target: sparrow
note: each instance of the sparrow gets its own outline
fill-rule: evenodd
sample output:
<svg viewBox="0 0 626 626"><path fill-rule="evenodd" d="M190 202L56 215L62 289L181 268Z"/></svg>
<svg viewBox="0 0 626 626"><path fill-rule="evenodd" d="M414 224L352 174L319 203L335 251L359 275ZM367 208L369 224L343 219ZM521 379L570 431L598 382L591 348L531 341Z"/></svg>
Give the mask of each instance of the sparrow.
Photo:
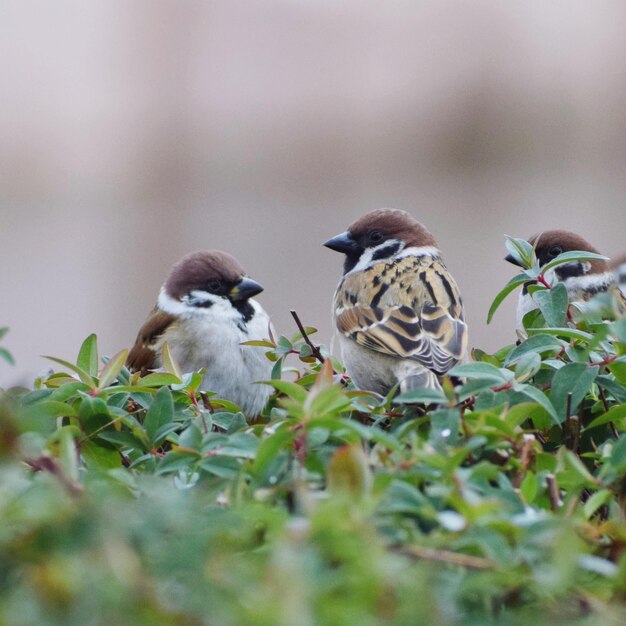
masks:
<svg viewBox="0 0 626 626"><path fill-rule="evenodd" d="M614 274L615 279L617 282L624 296L626 296L626 253L612 260L610 264L610 267Z"/></svg>
<svg viewBox="0 0 626 626"><path fill-rule="evenodd" d="M144 372L162 367L161 350L166 341L172 355L184 372L206 370L199 390L216 392L217 396L234 402L248 415L258 415L271 395L271 387L253 383L271 378L272 364L266 357L262 348L240 344L250 340L262 340L270 331L270 317L252 297L263 291L263 286L246 276L244 270L235 258L225 252L212 250L190 253L174 265L160 291L156 305L139 331L135 343L128 356L127 365L133 371Z"/></svg>
<svg viewBox="0 0 626 626"><path fill-rule="evenodd" d="M386 395L398 383L401 392L423 388L440 389L439 378L465 357L467 346L467 326L464 320L461 297L457 285L444 264L436 241L426 228L405 211L393 209L381 209L367 213L352 223L345 232L326 241L323 245L345 255L343 275L334 294L333 319L337 330L343 359L348 373L358 388Z"/></svg>
<svg viewBox="0 0 626 626"><path fill-rule="evenodd" d="M566 286L569 303L585 302L601 292L613 295L617 311L623 313L626 308L626 302L617 287L617 281L606 260L595 259L587 261L577 261L560 265L547 271L545 277L548 283L561 282ZM540 268L564 252L579 251L600 254L596 248L578 234L564 230L548 230L531 237L528 242L533 246ZM518 300L516 325L519 333L525 334L523 319L526 314L538 307L528 289L533 282L525 283ZM516 265L520 265L511 254L504 259Z"/></svg>

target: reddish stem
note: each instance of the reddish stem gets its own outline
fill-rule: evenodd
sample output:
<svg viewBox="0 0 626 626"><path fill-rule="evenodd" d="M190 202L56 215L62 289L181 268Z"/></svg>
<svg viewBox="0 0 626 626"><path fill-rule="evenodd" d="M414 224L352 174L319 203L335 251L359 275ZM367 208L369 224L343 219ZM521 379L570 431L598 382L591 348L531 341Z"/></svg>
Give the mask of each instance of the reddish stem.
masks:
<svg viewBox="0 0 626 626"><path fill-rule="evenodd" d="M539 274L537 277L538 282L539 282L544 285L547 289L551 289L551 286L547 281L543 275L544 274Z"/></svg>
<svg viewBox="0 0 626 626"><path fill-rule="evenodd" d="M592 366L604 366L611 363L613 361L617 358L618 358L617 355L609 355L604 359L600 361L594 362L590 362L589 365Z"/></svg>
<svg viewBox="0 0 626 626"><path fill-rule="evenodd" d="M496 392L508 390L512 389L513 384L510 381L499 386L493 387L490 389L495 392Z"/></svg>

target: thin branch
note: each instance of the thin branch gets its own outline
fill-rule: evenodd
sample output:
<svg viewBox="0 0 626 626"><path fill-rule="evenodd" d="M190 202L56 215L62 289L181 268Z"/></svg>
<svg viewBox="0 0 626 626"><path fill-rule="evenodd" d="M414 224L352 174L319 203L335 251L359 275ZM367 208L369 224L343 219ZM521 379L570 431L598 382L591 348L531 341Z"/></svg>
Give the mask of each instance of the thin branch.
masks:
<svg viewBox="0 0 626 626"><path fill-rule="evenodd" d="M567 394L566 405L566 414L565 414L568 419L571 417L572 399L572 394L571 392Z"/></svg>
<svg viewBox="0 0 626 626"><path fill-rule="evenodd" d="M318 346L314 345L310 339L298 315L295 310L290 310L290 312L295 321L304 341L311 348L313 356L321 363L325 363L325 359L320 350Z"/></svg>
<svg viewBox="0 0 626 626"><path fill-rule="evenodd" d="M539 274L537 277L537 281L539 282L548 289L550 289L552 288L543 275L544 274Z"/></svg>
<svg viewBox="0 0 626 626"><path fill-rule="evenodd" d="M421 559L463 566L468 568L475 569L487 570L496 568L494 562L487 558L468 555L447 550L411 545L393 545L389 547L391 551L416 559Z"/></svg>
<svg viewBox="0 0 626 626"><path fill-rule="evenodd" d="M608 412L609 408L605 393L602 387L598 386L599 395L603 404L605 412Z"/></svg>
<svg viewBox="0 0 626 626"><path fill-rule="evenodd" d="M34 459L25 459L25 463L35 472L43 471L48 472L57 478L63 487L73 496L78 496L82 494L83 490L83 485L72 480L67 476L55 459L47 456L41 456Z"/></svg>
<svg viewBox="0 0 626 626"><path fill-rule="evenodd" d="M210 412L212 415L215 411L215 410L206 392L201 390L200 394L199 394L202 400L204 408Z"/></svg>
<svg viewBox="0 0 626 626"><path fill-rule="evenodd" d="M551 506L552 511L556 511L562 506L562 502L560 496L558 485L555 476L552 474L546 474L546 480L548 488L548 494Z"/></svg>
<svg viewBox="0 0 626 626"><path fill-rule="evenodd" d="M608 402L606 398L606 395L602 387L598 386L599 395L603 404L605 412L609 412L609 407ZM616 428L614 423L611 420L608 425L614 438L619 440L619 433Z"/></svg>

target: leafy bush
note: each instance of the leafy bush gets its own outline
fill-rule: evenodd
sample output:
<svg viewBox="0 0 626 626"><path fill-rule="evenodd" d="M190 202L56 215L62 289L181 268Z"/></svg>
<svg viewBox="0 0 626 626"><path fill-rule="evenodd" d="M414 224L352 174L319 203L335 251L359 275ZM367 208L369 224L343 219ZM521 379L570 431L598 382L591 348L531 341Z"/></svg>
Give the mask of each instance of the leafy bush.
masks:
<svg viewBox="0 0 626 626"><path fill-rule="evenodd" d="M226 400L199 391L200 373L182 374L170 358L165 371L141 376L125 370L126 350L100 363L94 334L85 340L75 363L53 358L60 370L36 380L33 390L8 389L0 398L0 624L385 624L594 623L622 623L626 617L626 524L624 518L626 450L626 319L604 321L597 306L574 312L560 286L547 284L525 241L509 240L526 267L495 299L490 319L504 297L529 279L539 280L539 309L524 320L528 338L491 354L474 349L472 361L455 367L456 386L446 380L441 392L420 391L384 398L353 389L339 362L309 340L315 329L301 327L293 337L261 342L275 362L271 384L277 391L263 415L251 419ZM583 256L570 252L560 262Z"/></svg>

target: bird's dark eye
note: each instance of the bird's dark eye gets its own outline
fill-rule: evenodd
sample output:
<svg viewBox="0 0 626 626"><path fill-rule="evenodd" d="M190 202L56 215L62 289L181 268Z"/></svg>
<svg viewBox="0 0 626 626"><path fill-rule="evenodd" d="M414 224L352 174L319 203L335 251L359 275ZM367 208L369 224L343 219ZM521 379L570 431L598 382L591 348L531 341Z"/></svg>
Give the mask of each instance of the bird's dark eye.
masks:
<svg viewBox="0 0 626 626"><path fill-rule="evenodd" d="M549 256L553 258L554 258L562 254L563 250L561 246L557 245L551 247L548 251Z"/></svg>
<svg viewBox="0 0 626 626"><path fill-rule="evenodd" d="M207 285L208 289L212 292L217 292L221 290L223 286L223 285L222 281L218 279L214 279L214 280L209 281Z"/></svg>
<svg viewBox="0 0 626 626"><path fill-rule="evenodd" d="M384 236L382 232L375 230L371 232L370 231L368 238L370 243L377 244L375 243L380 243L384 238Z"/></svg>

